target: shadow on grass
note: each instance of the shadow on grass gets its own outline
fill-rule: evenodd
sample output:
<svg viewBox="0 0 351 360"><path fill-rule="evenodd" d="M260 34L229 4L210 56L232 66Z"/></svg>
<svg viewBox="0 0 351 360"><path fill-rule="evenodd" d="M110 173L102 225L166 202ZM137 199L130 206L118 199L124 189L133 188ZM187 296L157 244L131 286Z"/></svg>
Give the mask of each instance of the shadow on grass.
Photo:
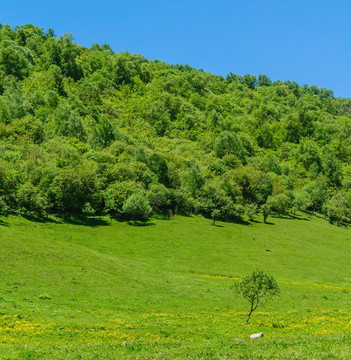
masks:
<svg viewBox="0 0 351 360"><path fill-rule="evenodd" d="M152 217L158 220L170 220L174 217L167 214L157 214Z"/></svg>
<svg viewBox="0 0 351 360"><path fill-rule="evenodd" d="M289 215L279 215L273 214L268 217L270 218L282 219L291 220L297 220L310 221L311 219L311 218L307 216Z"/></svg>
<svg viewBox="0 0 351 360"><path fill-rule="evenodd" d="M61 223L76 225L88 226L93 227L110 225L110 222L106 219L96 216L72 215L73 214L57 215L56 213L55 217L41 216L36 215L28 213L13 213L12 215L20 216L29 221L34 222L46 224L46 223L63 224ZM0 220L0 225L6 225L8 224Z"/></svg>
<svg viewBox="0 0 351 360"><path fill-rule="evenodd" d="M135 221L128 221L127 224L131 226L141 227L154 226L157 224L149 222Z"/></svg>
<svg viewBox="0 0 351 360"><path fill-rule="evenodd" d="M219 222L237 224L249 226L253 226L252 225L250 222L238 217L236 218L226 219L220 218L216 219L216 223L217 221ZM210 221L211 221L211 225L213 225L213 220L209 214L202 214L202 216ZM220 225L219 227L221 227ZM217 224L216 225L217 227Z"/></svg>
<svg viewBox="0 0 351 360"><path fill-rule="evenodd" d="M238 225L252 226L251 222L245 220L240 218L235 218L237 219L225 220L225 222L229 223L240 224Z"/></svg>
<svg viewBox="0 0 351 360"><path fill-rule="evenodd" d="M75 225L87 226L91 227L104 226L110 225L109 221L100 217L96 217L80 216L75 216L63 217L62 219L64 223Z"/></svg>
<svg viewBox="0 0 351 360"><path fill-rule="evenodd" d="M6 222L2 220L0 220L0 226L8 226L10 225Z"/></svg>
<svg viewBox="0 0 351 360"><path fill-rule="evenodd" d="M21 216L27 220L34 222L45 223L59 223L59 221L55 220L55 219L43 216L36 216L32 214L28 214L22 213Z"/></svg>

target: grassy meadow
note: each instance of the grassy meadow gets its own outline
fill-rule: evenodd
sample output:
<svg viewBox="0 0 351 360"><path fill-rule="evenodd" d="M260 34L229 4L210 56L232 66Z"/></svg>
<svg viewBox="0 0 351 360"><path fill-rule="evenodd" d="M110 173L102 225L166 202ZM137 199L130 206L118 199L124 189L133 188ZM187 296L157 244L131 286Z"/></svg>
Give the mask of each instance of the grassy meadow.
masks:
<svg viewBox="0 0 351 360"><path fill-rule="evenodd" d="M211 226L211 221L200 216L186 217L176 216L170 220L153 219L145 226L118 222L105 217L80 218L64 222L54 218L44 222L30 220L23 217L2 217L0 223L0 359L7 359L250 359L351 359L351 229L330 225L326 220L315 218L309 220L271 218L269 223L256 222L241 224L218 222L218 226ZM232 284L258 266L276 277L281 289L281 296L263 305L252 316L248 326L242 326L248 311L248 304L234 295ZM266 337L254 341L248 340L249 334L263 331Z"/></svg>

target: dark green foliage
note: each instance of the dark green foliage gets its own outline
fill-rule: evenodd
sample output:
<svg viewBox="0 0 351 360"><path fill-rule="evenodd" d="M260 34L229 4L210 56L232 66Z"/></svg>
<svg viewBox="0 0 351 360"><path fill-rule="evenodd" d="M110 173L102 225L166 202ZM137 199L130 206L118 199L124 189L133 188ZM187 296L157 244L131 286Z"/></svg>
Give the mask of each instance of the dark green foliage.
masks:
<svg viewBox="0 0 351 360"><path fill-rule="evenodd" d="M222 158L226 155L227 155L231 154L236 156L242 161L246 160L245 159L244 154L244 150L241 142L238 136L234 133L228 132L230 131L224 131L226 132L222 132L216 140L214 147L216 156L220 158Z"/></svg>
<svg viewBox="0 0 351 360"><path fill-rule="evenodd" d="M34 63L34 58L32 52L27 48L19 45L12 41L5 40L1 42L0 47L0 69L3 70L6 75L12 75L22 79L29 74L31 70Z"/></svg>
<svg viewBox="0 0 351 360"><path fill-rule="evenodd" d="M47 208L47 200L33 185L29 183L24 183L26 184L21 185L18 190L16 196L17 203L19 208L30 212L40 216L44 215Z"/></svg>
<svg viewBox="0 0 351 360"><path fill-rule="evenodd" d="M218 209L214 209L211 214L211 217L213 221L212 224L213 225L215 226L215 222L217 218L219 218L220 215L220 211Z"/></svg>
<svg viewBox="0 0 351 360"><path fill-rule="evenodd" d="M267 203L265 204L261 207L261 209L263 216L263 220L265 224L266 222L268 217L271 213L271 208L269 204Z"/></svg>
<svg viewBox="0 0 351 360"><path fill-rule="evenodd" d="M170 65L125 52L115 55L108 45L94 44L90 49L77 45L69 33L57 38L52 30L45 31L30 24L13 28L7 25L0 27L0 195L3 212L20 210L39 214L49 212L94 214L102 211L121 218L127 216L122 207L131 195L138 194L150 202L153 213L196 212L209 216L217 208L222 219L237 219L245 214L250 220L257 210L262 211L265 219L271 212L286 216L295 216L297 212L324 212L335 222L351 220L351 204L344 192L349 188L351 149L351 108L349 99L334 98L332 91L289 81L272 81L264 74L239 76L231 73L225 79L185 65ZM339 192L345 199L343 216L334 215Z"/></svg>
<svg viewBox="0 0 351 360"><path fill-rule="evenodd" d="M185 181L191 193L194 194L199 190L201 189L205 182L205 178L201 170L198 165L199 164L193 164L191 168L189 170L185 178Z"/></svg>
<svg viewBox="0 0 351 360"><path fill-rule="evenodd" d="M123 181L121 182L117 182L111 185L106 189L104 193L105 211L115 216L121 217L123 212L123 204L126 202L127 198L134 194L142 193L143 190L141 185L131 181Z"/></svg>
<svg viewBox="0 0 351 360"><path fill-rule="evenodd" d="M54 114L53 125L53 131L55 135L59 135L69 137L75 137L81 140L85 140L85 130L83 125L79 117L79 115L67 106L62 106L58 107Z"/></svg>
<svg viewBox="0 0 351 360"><path fill-rule="evenodd" d="M146 221L148 218L152 210L148 202L142 195L138 194L134 194L129 197L128 197L123 206L123 212L127 219L141 221Z"/></svg>
<svg viewBox="0 0 351 360"><path fill-rule="evenodd" d="M158 181L162 184L166 186L170 186L169 185L168 167L166 161L160 154L154 153L149 157L148 164L151 170L157 175Z"/></svg>
<svg viewBox="0 0 351 360"><path fill-rule="evenodd" d="M150 187L149 192L148 190L147 198L152 209L154 213L161 212L165 212L167 209L170 203L170 198L169 200L170 195L169 192L165 186L161 184L152 184Z"/></svg>
<svg viewBox="0 0 351 360"><path fill-rule="evenodd" d="M337 194L333 196L330 200L328 200L325 206L325 209L330 222L331 223L335 223L339 224L346 220L346 219L350 218L350 209L346 199L342 193L337 193Z"/></svg>
<svg viewBox="0 0 351 360"><path fill-rule="evenodd" d="M100 205L99 185L96 176L91 170L86 167L76 167L74 168L68 168L63 170L53 181L50 188L50 195L53 200L53 205L60 213L80 213L86 203L90 203L93 209L98 209Z"/></svg>

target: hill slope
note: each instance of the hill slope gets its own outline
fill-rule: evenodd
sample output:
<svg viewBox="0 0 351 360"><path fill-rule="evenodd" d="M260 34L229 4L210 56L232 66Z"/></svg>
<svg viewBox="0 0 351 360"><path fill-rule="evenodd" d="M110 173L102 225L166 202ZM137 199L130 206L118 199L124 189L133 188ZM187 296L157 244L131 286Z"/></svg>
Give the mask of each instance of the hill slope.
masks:
<svg viewBox="0 0 351 360"><path fill-rule="evenodd" d="M56 38L52 29L46 32L30 24L14 28L0 24L0 213L22 212L44 216L48 213L61 214L73 213L96 214L106 213L119 218L147 218L151 213L200 213L208 217L217 209L222 219L238 220L246 213L250 216L259 210L289 215L297 211L325 213L331 221L340 222L351 220L351 139L351 108L349 99L334 98L332 91L289 81L271 82L267 76L237 75L231 73L225 78L194 69L186 65L170 65L157 60L149 61L142 56L125 53L115 54L108 46L95 44L89 49L77 45L69 34ZM135 202L141 211L136 211Z"/></svg>
<svg viewBox="0 0 351 360"><path fill-rule="evenodd" d="M303 220L273 219L273 224L253 223L247 226L220 222L218 227L210 226L210 221L200 217L177 217L171 220L154 220L147 226L134 226L101 218L82 219L74 223L34 222L18 217L3 218L0 235L1 247L1 306L0 327L2 343L0 353L7 358L25 358L31 354L35 358L111 358L111 354L134 358L216 358L227 356L238 358L305 358L309 353L318 358L339 358L350 353L341 334L350 334L350 301L351 275L349 265L350 246L348 229L331 226L321 219ZM234 296L231 285L257 265L275 276L281 288L281 297L260 308L247 327L241 325L248 309L247 305ZM264 331L266 339L261 342L236 342L232 338L246 338L250 333Z"/></svg>

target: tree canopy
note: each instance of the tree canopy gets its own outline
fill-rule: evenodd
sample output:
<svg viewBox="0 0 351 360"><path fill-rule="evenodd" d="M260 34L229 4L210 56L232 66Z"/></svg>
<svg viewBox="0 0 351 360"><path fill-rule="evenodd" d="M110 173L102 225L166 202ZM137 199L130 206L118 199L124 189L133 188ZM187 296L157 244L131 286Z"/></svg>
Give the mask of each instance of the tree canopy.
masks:
<svg viewBox="0 0 351 360"><path fill-rule="evenodd" d="M351 221L351 99L335 98L332 91L289 81L271 81L268 76L238 75L231 73L225 78L183 65L170 65L159 60L151 61L138 54L114 53L108 45L95 44L90 48L80 47L69 33L57 38L53 30L46 31L29 24L12 28L7 25L0 25L0 212L28 211L40 215L47 213L106 213L119 217L127 217L132 204L142 204L147 214L161 212L195 212L210 216L216 208L221 219L235 220L257 209L267 215L272 212L286 216L295 215L296 211L325 213L333 222Z"/></svg>

